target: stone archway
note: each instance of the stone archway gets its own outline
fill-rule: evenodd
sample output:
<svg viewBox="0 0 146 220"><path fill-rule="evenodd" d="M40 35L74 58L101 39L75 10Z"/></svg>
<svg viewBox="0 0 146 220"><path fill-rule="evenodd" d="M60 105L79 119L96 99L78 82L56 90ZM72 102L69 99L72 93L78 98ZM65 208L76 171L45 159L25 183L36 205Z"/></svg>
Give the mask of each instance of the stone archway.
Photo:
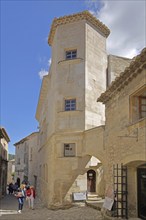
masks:
<svg viewBox="0 0 146 220"><path fill-rule="evenodd" d="M105 184L104 177L103 166L101 162L97 157L93 156L91 156L91 157L85 168L87 171L86 170L87 186L87 191L90 192L96 192L99 196L103 196L105 191Z"/></svg>

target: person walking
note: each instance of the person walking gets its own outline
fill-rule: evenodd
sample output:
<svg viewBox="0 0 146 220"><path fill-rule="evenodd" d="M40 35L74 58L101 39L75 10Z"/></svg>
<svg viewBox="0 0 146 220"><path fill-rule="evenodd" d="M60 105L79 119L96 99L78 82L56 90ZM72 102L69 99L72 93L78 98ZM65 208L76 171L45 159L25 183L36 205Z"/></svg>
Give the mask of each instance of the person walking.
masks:
<svg viewBox="0 0 146 220"><path fill-rule="evenodd" d="M36 195L35 191L34 186L30 186L31 193L30 198L30 207L33 211L34 207L34 200Z"/></svg>
<svg viewBox="0 0 146 220"><path fill-rule="evenodd" d="M23 208L24 200L25 196L24 191L24 187L22 184L20 188L19 187L17 192L18 193L14 194L18 200L18 213L21 213Z"/></svg>
<svg viewBox="0 0 146 220"><path fill-rule="evenodd" d="M27 186L26 191L26 200L28 203L28 207L31 208L31 196L30 198L31 194L31 191L30 186Z"/></svg>

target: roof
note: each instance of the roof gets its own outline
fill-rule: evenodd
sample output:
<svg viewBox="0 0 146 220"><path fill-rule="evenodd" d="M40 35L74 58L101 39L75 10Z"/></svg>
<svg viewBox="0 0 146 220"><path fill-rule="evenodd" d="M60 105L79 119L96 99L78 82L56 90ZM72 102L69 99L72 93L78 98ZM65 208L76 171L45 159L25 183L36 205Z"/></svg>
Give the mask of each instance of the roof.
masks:
<svg viewBox="0 0 146 220"><path fill-rule="evenodd" d="M116 78L115 81L113 81L107 90L103 93L101 95L97 100L99 102L105 103L111 99L117 92L118 91L122 90L125 86L145 68L146 68L146 48L144 48L141 52L140 54L133 58L129 66L123 71L125 72L121 72L119 77Z"/></svg>
<svg viewBox="0 0 146 220"><path fill-rule="evenodd" d="M106 37L108 37L110 33L110 31L107 26L106 26L88 11L84 11L79 13L78 13L67 16L65 16L58 18L54 18L54 20L53 20L49 36L48 40L48 44L51 46L52 44L56 29L59 25L75 22L82 20L85 20L89 22L95 27Z"/></svg>
<svg viewBox="0 0 146 220"><path fill-rule="evenodd" d="M28 140L29 140L29 138L37 134L38 133L40 132L34 132L32 133L19 141L13 145L16 146L23 143Z"/></svg>
<svg viewBox="0 0 146 220"><path fill-rule="evenodd" d="M8 142L6 143L10 142L10 139L4 127L0 127L0 138L3 138Z"/></svg>

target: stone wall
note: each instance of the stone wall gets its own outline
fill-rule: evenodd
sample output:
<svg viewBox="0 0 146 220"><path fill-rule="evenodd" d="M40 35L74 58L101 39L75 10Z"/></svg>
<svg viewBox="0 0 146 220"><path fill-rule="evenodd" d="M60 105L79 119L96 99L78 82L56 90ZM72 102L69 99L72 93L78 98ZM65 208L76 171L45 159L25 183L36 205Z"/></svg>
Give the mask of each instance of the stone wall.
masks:
<svg viewBox="0 0 146 220"><path fill-rule="evenodd" d="M130 110L130 95L134 93L141 88L144 84L144 80L146 76L145 70L144 70L136 76L138 77L133 78L129 84L125 86L122 90L116 92L116 93L106 104L106 120L104 140L105 144L105 150L106 152L105 157L108 159L105 163L105 168L106 184L113 184L113 165L122 163L128 167L128 195L129 213L134 216L137 211L137 186L136 177L137 167L141 164L146 163L146 147L145 149L146 143L145 135L146 127L146 118L140 119L131 123Z"/></svg>
<svg viewBox="0 0 146 220"><path fill-rule="evenodd" d="M121 74L119 73L122 73L125 69L127 67L130 65L131 59L130 59L123 57L116 56L112 55L108 55L108 62L107 77L107 86L109 86L112 82L113 81Z"/></svg>

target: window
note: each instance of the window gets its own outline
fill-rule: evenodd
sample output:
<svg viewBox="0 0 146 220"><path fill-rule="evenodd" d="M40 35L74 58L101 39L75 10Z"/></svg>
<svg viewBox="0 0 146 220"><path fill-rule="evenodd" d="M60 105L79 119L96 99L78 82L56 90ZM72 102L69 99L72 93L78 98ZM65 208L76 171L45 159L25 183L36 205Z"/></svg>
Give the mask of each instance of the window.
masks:
<svg viewBox="0 0 146 220"><path fill-rule="evenodd" d="M68 144L64 144L64 156L67 157L74 157L75 155L75 143L70 143Z"/></svg>
<svg viewBox="0 0 146 220"><path fill-rule="evenodd" d="M130 97L130 99L131 105L130 103L131 111L131 118L133 122L146 117L146 87L144 87L138 91Z"/></svg>
<svg viewBox="0 0 146 220"><path fill-rule="evenodd" d="M77 50L69 50L71 51L66 51L66 59L68 60L69 59L73 59L77 58Z"/></svg>
<svg viewBox="0 0 146 220"><path fill-rule="evenodd" d="M146 117L146 91L144 95L143 93L144 96L139 96L139 118L143 118Z"/></svg>
<svg viewBox="0 0 146 220"><path fill-rule="evenodd" d="M76 99L69 99L65 100L65 111L71 111L76 110Z"/></svg>

